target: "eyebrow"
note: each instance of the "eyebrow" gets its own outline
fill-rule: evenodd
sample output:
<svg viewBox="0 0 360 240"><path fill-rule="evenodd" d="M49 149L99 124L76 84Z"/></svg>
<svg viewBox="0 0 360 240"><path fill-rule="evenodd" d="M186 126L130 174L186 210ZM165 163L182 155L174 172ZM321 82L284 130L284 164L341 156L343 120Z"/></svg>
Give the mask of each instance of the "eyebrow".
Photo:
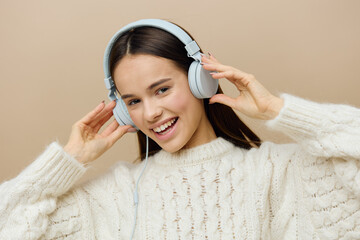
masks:
<svg viewBox="0 0 360 240"><path fill-rule="evenodd" d="M150 90L158 86L159 85L163 84L163 83L168 81L172 79L170 78L163 78L165 79L160 79L160 80L150 85L147 89Z"/></svg>
<svg viewBox="0 0 360 240"><path fill-rule="evenodd" d="M150 90L172 79L170 78L163 78L165 79L161 79L156 82L151 84L147 89L148 90ZM123 99L130 98L136 96L133 94L125 94L120 97Z"/></svg>

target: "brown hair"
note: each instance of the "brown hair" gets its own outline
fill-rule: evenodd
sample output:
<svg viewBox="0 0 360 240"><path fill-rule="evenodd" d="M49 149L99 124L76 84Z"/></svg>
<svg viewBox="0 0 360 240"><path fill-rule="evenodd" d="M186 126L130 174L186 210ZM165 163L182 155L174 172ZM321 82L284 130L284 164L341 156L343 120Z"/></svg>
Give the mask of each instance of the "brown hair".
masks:
<svg viewBox="0 0 360 240"><path fill-rule="evenodd" d="M188 57L184 45L178 38L163 30L152 27L139 27L129 31L119 37L113 47L110 56L110 71L112 73L117 63L125 56L129 54L147 54L161 57L172 60L176 65L187 73L190 65L194 59ZM242 148L249 149L255 146L261 146L261 141L258 136L247 127L230 107L217 103L213 104L209 104L209 99L204 99L204 106L206 114L214 130L217 137L221 137ZM146 148L146 136L140 131L137 132L141 160L145 158ZM161 147L153 140L149 138L149 157L161 150ZM223 93L219 85L218 93Z"/></svg>

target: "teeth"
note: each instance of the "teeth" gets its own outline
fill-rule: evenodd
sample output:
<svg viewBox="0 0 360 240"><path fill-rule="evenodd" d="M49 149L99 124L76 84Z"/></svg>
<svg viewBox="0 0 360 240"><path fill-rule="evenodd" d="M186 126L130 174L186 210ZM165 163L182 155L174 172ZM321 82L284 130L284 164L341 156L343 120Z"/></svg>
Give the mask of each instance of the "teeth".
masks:
<svg viewBox="0 0 360 240"><path fill-rule="evenodd" d="M167 128L171 126L175 121L175 119L173 119L169 121L160 126L153 129L154 131L158 133L163 131Z"/></svg>

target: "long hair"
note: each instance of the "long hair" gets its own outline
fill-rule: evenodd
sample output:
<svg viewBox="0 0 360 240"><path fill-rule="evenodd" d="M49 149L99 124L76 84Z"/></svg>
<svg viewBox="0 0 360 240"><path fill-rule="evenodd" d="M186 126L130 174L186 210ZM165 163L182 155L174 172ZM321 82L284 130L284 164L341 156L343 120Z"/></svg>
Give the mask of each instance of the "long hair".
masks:
<svg viewBox="0 0 360 240"><path fill-rule="evenodd" d="M129 54L147 54L165 58L171 60L181 69L187 74L188 70L193 59L188 57L184 45L178 38L163 30L152 27L139 27L129 31L118 38L113 47L110 56L110 70L112 74L117 63L125 56ZM206 114L214 130L217 137L221 137L239 147L247 149L260 146L261 142L260 138L245 125L231 108L225 105L216 103L210 105L208 98L203 101ZM146 150L146 136L140 131L137 132L140 156L141 160L145 158ZM149 157L161 150L161 147L154 141L149 138ZM217 93L223 93L219 85Z"/></svg>

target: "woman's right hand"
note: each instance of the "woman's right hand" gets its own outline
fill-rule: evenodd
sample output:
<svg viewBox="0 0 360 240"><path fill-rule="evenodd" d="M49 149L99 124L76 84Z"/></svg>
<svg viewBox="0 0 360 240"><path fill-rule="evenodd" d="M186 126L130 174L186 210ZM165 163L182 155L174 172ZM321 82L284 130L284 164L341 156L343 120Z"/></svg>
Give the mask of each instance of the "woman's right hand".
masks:
<svg viewBox="0 0 360 240"><path fill-rule="evenodd" d="M115 119L100 133L98 132L104 124L112 117L113 113L112 111L116 104L114 100L110 102L106 106L104 102L100 103L97 107L72 126L72 130L67 144L65 145L64 150L75 158L80 162L86 164L95 160L107 150L119 139L126 133L136 131L136 129L129 125L124 126L120 126Z"/></svg>

